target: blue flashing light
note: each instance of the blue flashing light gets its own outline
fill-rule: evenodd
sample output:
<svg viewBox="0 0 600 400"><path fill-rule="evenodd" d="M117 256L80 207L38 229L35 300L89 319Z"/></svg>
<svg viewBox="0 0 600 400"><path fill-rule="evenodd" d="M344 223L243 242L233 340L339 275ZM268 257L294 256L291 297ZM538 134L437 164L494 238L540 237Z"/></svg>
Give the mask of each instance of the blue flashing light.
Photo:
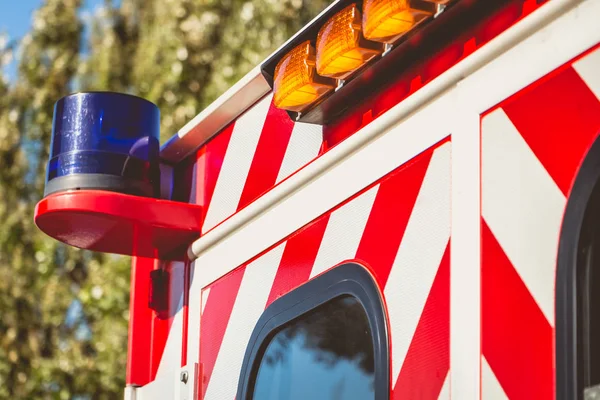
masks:
<svg viewBox="0 0 600 400"><path fill-rule="evenodd" d="M55 104L50 158L47 169L45 194L74 189L102 189L147 196L157 196L159 191L159 135L160 113L158 107L145 99L126 94L107 92L85 92L69 95L62 98Z"/></svg>

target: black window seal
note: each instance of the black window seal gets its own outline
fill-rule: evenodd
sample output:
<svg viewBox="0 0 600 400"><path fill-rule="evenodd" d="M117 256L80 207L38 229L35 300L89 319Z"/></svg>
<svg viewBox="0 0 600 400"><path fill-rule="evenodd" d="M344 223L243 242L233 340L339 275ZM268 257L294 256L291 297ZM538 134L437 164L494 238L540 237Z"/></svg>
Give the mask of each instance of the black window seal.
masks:
<svg viewBox="0 0 600 400"><path fill-rule="evenodd" d="M344 295L352 296L359 301L366 313L373 340L375 376L374 386L375 390L375 400L389 400L390 388L390 366L388 326L384 303L378 286L370 272L363 266L355 262L348 262L338 266L309 281L276 300L266 309L258 321L253 331L246 350L238 384L236 399L249 399L253 392L257 364L272 335L281 329L284 325L329 301Z"/></svg>
<svg viewBox="0 0 600 400"><path fill-rule="evenodd" d="M596 183L600 180L600 139L596 138L593 144L587 153L578 172L566 205L559 241L559 246L557 258L555 307L556 311L555 337L556 357L556 400L575 400L583 397L583 387L579 343L581 332L578 332L578 318L580 318L578 306L578 267L579 263L578 256L579 243L586 210Z"/></svg>

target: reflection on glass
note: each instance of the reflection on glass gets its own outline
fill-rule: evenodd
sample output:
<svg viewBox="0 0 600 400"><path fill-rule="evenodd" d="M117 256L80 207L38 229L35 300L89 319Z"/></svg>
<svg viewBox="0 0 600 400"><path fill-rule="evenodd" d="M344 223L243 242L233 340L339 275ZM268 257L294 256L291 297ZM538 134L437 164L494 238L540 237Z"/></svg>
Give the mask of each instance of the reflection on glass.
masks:
<svg viewBox="0 0 600 400"><path fill-rule="evenodd" d="M291 322L273 336L263 355L254 386L253 400L367 400L374 399L374 359L372 339L367 317L363 308L354 297L338 297Z"/></svg>

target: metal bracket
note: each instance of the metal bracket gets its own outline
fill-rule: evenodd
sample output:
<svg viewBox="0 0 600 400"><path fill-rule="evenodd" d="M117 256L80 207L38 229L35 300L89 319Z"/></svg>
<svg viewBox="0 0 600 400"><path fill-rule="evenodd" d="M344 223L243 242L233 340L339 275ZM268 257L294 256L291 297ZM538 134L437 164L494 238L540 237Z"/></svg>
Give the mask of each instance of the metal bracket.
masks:
<svg viewBox="0 0 600 400"><path fill-rule="evenodd" d="M389 43L385 43L384 45L384 49L382 55L382 57L386 56L393 48L394 47L393 44Z"/></svg>
<svg viewBox="0 0 600 400"><path fill-rule="evenodd" d="M128 385L125 387L124 394L124 400L136 400L137 398L137 386Z"/></svg>
<svg viewBox="0 0 600 400"><path fill-rule="evenodd" d="M442 4L438 3L436 9L436 13L434 14L434 18L436 18L445 10L447 6L444 4Z"/></svg>

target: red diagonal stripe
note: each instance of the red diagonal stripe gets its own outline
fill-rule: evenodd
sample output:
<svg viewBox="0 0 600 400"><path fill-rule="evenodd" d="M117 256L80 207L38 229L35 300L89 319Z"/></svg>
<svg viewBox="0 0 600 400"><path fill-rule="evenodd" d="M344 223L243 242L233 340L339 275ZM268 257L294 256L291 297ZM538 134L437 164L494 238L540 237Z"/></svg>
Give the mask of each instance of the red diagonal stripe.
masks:
<svg viewBox="0 0 600 400"><path fill-rule="evenodd" d="M357 252L356 258L368 263L376 277L381 287L385 286L417 197L434 149L429 149L382 181L379 188Z"/></svg>
<svg viewBox="0 0 600 400"><path fill-rule="evenodd" d="M482 302L482 351L507 396L512 400L553 399L553 330L485 222L482 222L482 275L481 280Z"/></svg>
<svg viewBox="0 0 600 400"><path fill-rule="evenodd" d="M393 392L393 400L411 399L434 400L438 399L442 387L449 370L449 329L450 307L449 302L450 298L449 285L450 266L449 258L450 248L448 243L445 251L408 351Z"/></svg>
<svg viewBox="0 0 600 400"><path fill-rule="evenodd" d="M295 288L308 281L313 266L329 219L329 214L326 214L315 221L288 239L267 302L266 306L269 306L272 302Z"/></svg>
<svg viewBox="0 0 600 400"><path fill-rule="evenodd" d="M600 102L574 70L570 67L547 76L504 102L501 106L527 143L564 194L568 194L578 168L600 128Z"/></svg>
<svg viewBox="0 0 600 400"><path fill-rule="evenodd" d="M231 137L235 123L231 123L226 128L213 138L204 146L199 149L196 155L196 180L195 184L196 190L196 204L206 207L205 210L208 209L216 184Z"/></svg>
<svg viewBox="0 0 600 400"><path fill-rule="evenodd" d="M202 364L203 374L202 385L203 383L202 393L205 393L215 364L232 311L241 283L244 274L245 266L234 271L225 277L217 281L210 286L210 292L203 312L201 316L200 349L200 359Z"/></svg>
<svg viewBox="0 0 600 400"><path fill-rule="evenodd" d="M278 109L271 103L257 146L238 206L238 210L243 208L274 186L290 139L294 124L285 111Z"/></svg>

